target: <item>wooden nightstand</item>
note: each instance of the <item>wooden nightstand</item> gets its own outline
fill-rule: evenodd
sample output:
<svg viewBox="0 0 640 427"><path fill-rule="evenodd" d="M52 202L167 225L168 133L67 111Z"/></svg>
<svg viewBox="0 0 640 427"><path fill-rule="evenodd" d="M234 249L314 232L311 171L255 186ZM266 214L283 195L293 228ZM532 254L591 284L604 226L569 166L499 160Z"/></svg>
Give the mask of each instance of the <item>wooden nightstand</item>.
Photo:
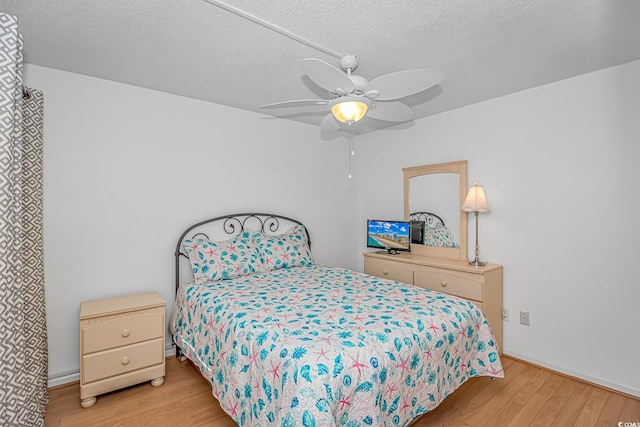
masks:
<svg viewBox="0 0 640 427"><path fill-rule="evenodd" d="M153 386L159 386L164 383L165 367L164 340L165 320L165 302L157 291L139 294L82 302L80 312L80 391L81 407L87 408L95 404L97 395L150 380Z"/></svg>

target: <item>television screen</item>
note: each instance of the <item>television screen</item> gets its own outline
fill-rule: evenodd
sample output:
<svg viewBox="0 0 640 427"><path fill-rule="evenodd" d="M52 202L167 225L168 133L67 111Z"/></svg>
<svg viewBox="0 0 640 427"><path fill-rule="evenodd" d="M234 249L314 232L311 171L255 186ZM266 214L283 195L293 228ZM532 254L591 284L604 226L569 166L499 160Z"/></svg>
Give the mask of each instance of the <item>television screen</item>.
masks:
<svg viewBox="0 0 640 427"><path fill-rule="evenodd" d="M369 220L367 222L367 247L374 248L384 249L389 253L395 253L399 251L410 251L411 235L410 221Z"/></svg>

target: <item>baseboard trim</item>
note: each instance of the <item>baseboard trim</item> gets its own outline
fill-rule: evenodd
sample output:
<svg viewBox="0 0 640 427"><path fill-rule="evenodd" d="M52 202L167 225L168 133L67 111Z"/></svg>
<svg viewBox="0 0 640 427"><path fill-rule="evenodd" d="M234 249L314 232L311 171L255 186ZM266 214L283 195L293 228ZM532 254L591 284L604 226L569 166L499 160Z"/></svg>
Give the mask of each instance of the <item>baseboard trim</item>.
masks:
<svg viewBox="0 0 640 427"><path fill-rule="evenodd" d="M561 375L572 379L578 381L616 393L620 394L633 399L640 400L640 389L626 386L598 378L583 374L550 364L512 352L503 352L503 356L523 363Z"/></svg>
<svg viewBox="0 0 640 427"><path fill-rule="evenodd" d="M75 369L75 370L58 373L53 374L49 375L48 380L48 387L49 389L58 387L63 386L75 382L79 382L79 369Z"/></svg>
<svg viewBox="0 0 640 427"><path fill-rule="evenodd" d="M72 370L55 373L48 375L48 389L54 388L65 385L75 382L79 382L80 376L79 367ZM165 358L173 355L175 356L175 346L170 346L165 348Z"/></svg>

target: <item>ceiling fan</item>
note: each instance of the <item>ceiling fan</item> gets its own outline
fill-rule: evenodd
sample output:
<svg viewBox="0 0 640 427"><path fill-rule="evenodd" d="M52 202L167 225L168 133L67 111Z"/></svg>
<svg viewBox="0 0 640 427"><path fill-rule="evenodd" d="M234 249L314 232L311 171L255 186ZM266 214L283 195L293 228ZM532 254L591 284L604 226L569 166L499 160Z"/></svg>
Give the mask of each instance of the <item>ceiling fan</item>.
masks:
<svg viewBox="0 0 640 427"><path fill-rule="evenodd" d="M443 80L443 72L438 69L414 69L395 72L378 77L369 82L364 77L353 74L359 64L355 55L346 55L340 61L340 69L321 60L312 58L302 60L302 69L314 83L328 92L332 99L304 99L287 101L263 105L258 108L267 109L309 107L321 107L329 111L320 124L322 136L337 135L342 128L340 122L351 126L364 117L393 122L404 122L414 120L415 110L398 100L433 87Z"/></svg>

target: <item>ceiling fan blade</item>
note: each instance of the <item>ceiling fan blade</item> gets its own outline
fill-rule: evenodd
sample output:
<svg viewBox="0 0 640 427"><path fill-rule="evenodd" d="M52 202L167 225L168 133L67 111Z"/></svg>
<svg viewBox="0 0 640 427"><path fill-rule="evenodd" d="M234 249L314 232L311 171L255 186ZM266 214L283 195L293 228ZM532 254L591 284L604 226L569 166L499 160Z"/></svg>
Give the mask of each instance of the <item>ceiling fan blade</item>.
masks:
<svg viewBox="0 0 640 427"><path fill-rule="evenodd" d="M258 108L262 109L285 108L305 107L314 106L319 106L326 105L330 102L329 100L315 99L303 99L301 100L297 100L287 101L269 104L263 105Z"/></svg>
<svg viewBox="0 0 640 427"><path fill-rule="evenodd" d="M436 85L442 81L443 77L442 71L438 69L413 69L387 74L374 79L367 86L364 91L365 95L377 101L383 101L399 99L420 92Z"/></svg>
<svg viewBox="0 0 640 427"><path fill-rule="evenodd" d="M321 135L321 139L326 140L333 139L340 136L340 131L341 129L339 124L334 118L332 114L327 114L323 119L320 125Z"/></svg>
<svg viewBox="0 0 640 427"><path fill-rule="evenodd" d="M340 90L345 92L341 94L348 94L355 90L355 86L349 77L339 69L321 60L313 58L307 58L302 61L302 67L304 71L314 83L332 93L337 93L341 95Z"/></svg>
<svg viewBox="0 0 640 427"><path fill-rule="evenodd" d="M375 107L368 110L365 116L380 120L396 122L401 122L413 120L415 117L415 111L410 107L398 101L390 101L388 102L376 102Z"/></svg>

